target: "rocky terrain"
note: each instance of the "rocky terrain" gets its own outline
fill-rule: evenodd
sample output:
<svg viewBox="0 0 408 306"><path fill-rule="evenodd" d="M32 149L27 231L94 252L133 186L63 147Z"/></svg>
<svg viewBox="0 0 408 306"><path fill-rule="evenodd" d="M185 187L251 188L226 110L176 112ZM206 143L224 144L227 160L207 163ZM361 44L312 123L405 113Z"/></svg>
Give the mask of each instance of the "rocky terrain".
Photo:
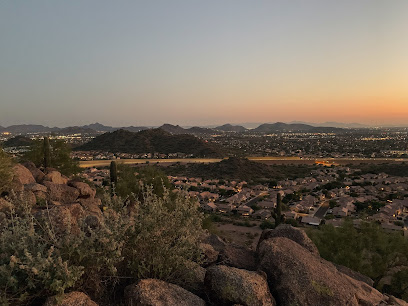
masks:
<svg viewBox="0 0 408 306"><path fill-rule="evenodd" d="M156 279L142 279L126 287L119 305L184 305L189 306L206 305L327 305L408 305L407 303L394 297L381 293L372 287L372 281L354 271L331 263L321 258L316 247L303 230L286 225L281 225L273 230L265 230L260 237L256 252L236 245L227 243L215 235L205 234L202 238L200 247L204 261L201 266L191 262L190 276L191 281L183 287ZM85 219L89 226L96 226L102 217L101 201L95 197L96 191L85 183L69 179L53 169L38 170L33 164L28 163L24 165L17 164L14 168L16 174L13 181L13 189L19 192L35 209L35 217L42 218L47 211L47 216L58 230L63 230L69 226L74 229L79 219ZM62 296L48 298L44 305L83 305L92 306L99 305L84 293L73 291ZM10 204L4 196L0 201L0 220L6 216ZM48 211L41 206L47 203ZM8 197L16 196L10 193Z"/></svg>

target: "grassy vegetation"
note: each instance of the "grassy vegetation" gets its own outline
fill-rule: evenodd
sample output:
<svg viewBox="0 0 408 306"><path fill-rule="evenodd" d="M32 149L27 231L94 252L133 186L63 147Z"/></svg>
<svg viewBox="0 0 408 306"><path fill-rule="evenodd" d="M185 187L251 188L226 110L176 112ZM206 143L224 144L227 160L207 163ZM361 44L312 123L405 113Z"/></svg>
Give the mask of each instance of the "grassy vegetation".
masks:
<svg viewBox="0 0 408 306"><path fill-rule="evenodd" d="M337 264L343 265L361 273L373 279L378 289L404 299L408 300L408 273L400 273L392 276L391 285L380 285L380 281L393 267L406 267L408 270L408 240L399 233L387 233L376 223L362 223L360 229L355 229L351 221L347 221L340 227L336 228L330 225L323 226L319 229L308 229L307 232L309 236L317 246L322 257Z"/></svg>

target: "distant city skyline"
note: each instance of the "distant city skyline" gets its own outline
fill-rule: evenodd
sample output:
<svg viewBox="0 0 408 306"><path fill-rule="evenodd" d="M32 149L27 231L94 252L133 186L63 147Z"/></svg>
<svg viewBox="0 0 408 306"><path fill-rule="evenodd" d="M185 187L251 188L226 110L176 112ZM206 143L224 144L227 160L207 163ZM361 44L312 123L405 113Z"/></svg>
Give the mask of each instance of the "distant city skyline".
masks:
<svg viewBox="0 0 408 306"><path fill-rule="evenodd" d="M44 0L26 2L9 0L0 3L0 36L2 43L0 61L0 126L19 124L37 124L62 127L100 122L112 126L156 126L167 123L189 126L221 125L226 123L259 122L339 122L386 126L408 126L408 0L373 0L247 1L241 0L196 2L184 0L130 1L87 0L60 1Z"/></svg>

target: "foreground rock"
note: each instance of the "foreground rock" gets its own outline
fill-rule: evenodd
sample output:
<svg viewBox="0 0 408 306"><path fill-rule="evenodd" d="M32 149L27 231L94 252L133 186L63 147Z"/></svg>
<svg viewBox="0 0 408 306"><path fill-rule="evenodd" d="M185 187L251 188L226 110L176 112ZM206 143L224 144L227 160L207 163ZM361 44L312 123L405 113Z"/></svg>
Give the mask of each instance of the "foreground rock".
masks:
<svg viewBox="0 0 408 306"><path fill-rule="evenodd" d="M65 294L61 297L57 297L55 296L48 298L44 306L52 306L56 305L63 306L99 306L95 302L90 299L87 295L81 292L74 291L74 292L69 293Z"/></svg>
<svg viewBox="0 0 408 306"><path fill-rule="evenodd" d="M155 279L143 279L139 283L131 285L125 288L125 293L126 305L133 306L137 305L144 306L168 306L172 305L185 306L204 306L206 302L192 293L176 285Z"/></svg>
<svg viewBox="0 0 408 306"><path fill-rule="evenodd" d="M315 245L303 230L293 227L288 224L280 224L276 229L272 229L264 230L261 235L258 243L257 250L259 250L259 246L264 240L275 237L284 237L289 239L297 243L303 247L308 250L313 254L320 256L317 248Z"/></svg>
<svg viewBox="0 0 408 306"><path fill-rule="evenodd" d="M338 271L334 265L320 258L290 239L282 237L276 237L262 241L259 247L259 269L267 273L269 286L273 294L279 305L382 305L388 305L389 298L383 295L378 291L365 283L354 279Z"/></svg>
<svg viewBox="0 0 408 306"><path fill-rule="evenodd" d="M218 305L227 305L238 304L256 306L276 305L274 300L269 290L267 282L265 277L255 272L248 271L241 269L219 265L208 268L206 273L205 282L211 297L211 301L216 303Z"/></svg>
<svg viewBox="0 0 408 306"><path fill-rule="evenodd" d="M27 168L20 164L16 164L13 168L14 176L14 180L23 185L27 184L31 184L36 183L36 182L31 172Z"/></svg>
<svg viewBox="0 0 408 306"><path fill-rule="evenodd" d="M256 260L256 253L253 251L241 246L231 244L225 246L225 248L221 250L219 257L219 263L229 266L247 270L255 271L257 269Z"/></svg>

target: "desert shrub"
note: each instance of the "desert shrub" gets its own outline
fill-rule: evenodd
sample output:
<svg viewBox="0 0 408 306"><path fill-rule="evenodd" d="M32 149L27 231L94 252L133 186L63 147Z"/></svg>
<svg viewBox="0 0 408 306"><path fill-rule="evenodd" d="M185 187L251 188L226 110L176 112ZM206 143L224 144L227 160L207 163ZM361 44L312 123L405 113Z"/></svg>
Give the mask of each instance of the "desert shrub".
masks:
<svg viewBox="0 0 408 306"><path fill-rule="evenodd" d="M63 293L65 289L72 287L79 280L82 275L83 271L82 267L72 265L61 256L58 249L54 247L46 235L42 235L46 233L40 229L29 208L20 202L16 208L20 210L20 214L13 208L8 217L3 220L1 225L0 242L0 305L11 305L26 304L30 301L36 298L54 294Z"/></svg>
<svg viewBox="0 0 408 306"><path fill-rule="evenodd" d="M186 261L199 261L200 254L198 247L199 238L202 233L202 222L203 216L198 210L198 203L190 199L186 193L177 192L175 197L171 197L169 189L164 189L163 197L155 194L152 187L147 187L143 193L144 200L137 203L135 208L134 223L128 229L126 235L126 241L124 249L124 254L126 265L131 276L138 278L156 278L172 282L177 282L185 268Z"/></svg>
<svg viewBox="0 0 408 306"><path fill-rule="evenodd" d="M170 198L170 191L165 188L163 196L156 195L151 187L145 187L143 194L143 200L130 203L105 195L103 202L103 216L89 223L89 216L77 221L78 226L70 226L71 222L70 218L62 230L57 227L62 225L55 222L51 209L45 209L38 213L34 213L21 196L13 196L12 209L0 224L0 305L25 305L40 298L62 293L67 290L78 290L85 291L97 300L109 300L109 295L122 280L130 281L151 277L182 284L182 275L186 270L185 266L193 261L199 262L200 258L198 243L202 230L202 215L198 211L198 205L184 193L178 193Z"/></svg>
<svg viewBox="0 0 408 306"><path fill-rule="evenodd" d="M12 169L12 161L10 157L0 148L0 194L7 189L12 180L13 176Z"/></svg>

